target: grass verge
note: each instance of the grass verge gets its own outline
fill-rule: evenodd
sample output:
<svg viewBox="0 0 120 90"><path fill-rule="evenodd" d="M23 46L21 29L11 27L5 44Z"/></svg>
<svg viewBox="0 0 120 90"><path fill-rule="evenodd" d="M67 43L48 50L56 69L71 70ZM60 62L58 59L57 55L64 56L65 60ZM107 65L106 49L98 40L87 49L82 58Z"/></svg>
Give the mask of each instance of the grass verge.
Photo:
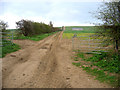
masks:
<svg viewBox="0 0 120 90"><path fill-rule="evenodd" d="M22 36L24 35L14 37L14 39L27 39L35 41L38 41L43 39L51 35L57 33L55 32L51 32L53 33L39 34L41 35L28 36ZM58 31L57 30L57 32L58 32Z"/></svg>
<svg viewBox="0 0 120 90"><path fill-rule="evenodd" d="M6 57L4 56L9 53L14 52L20 49L19 45L18 45L6 40L2 41L3 42L7 42L2 44L4 45L1 47L0 48L0 58ZM57 33L55 32L51 32L53 33L48 33L44 34L31 36L32 37L26 36L21 35L23 36L15 36L14 39L27 39L35 41L38 41L43 39L51 35ZM7 44L8 42L9 44L10 45ZM57 32L58 32L58 31L57 30Z"/></svg>
<svg viewBox="0 0 120 90"><path fill-rule="evenodd" d="M116 87L120 87L120 74L119 76L120 72L120 68L119 66L120 64L120 60L119 62L120 55L119 55L112 53L105 52L101 51L96 53L100 53L102 54L88 53L88 54L92 54L92 56L86 58L86 56L87 54L83 53L79 51L77 52L76 53L74 57L74 61L78 61L77 62L76 64L75 62L71 64L78 66L76 67L80 67L88 73L96 77L95 79L99 80L101 82L105 82L110 84L111 86Z"/></svg>
<svg viewBox="0 0 120 90"><path fill-rule="evenodd" d="M1 50L0 54L0 58L2 58L7 54L13 52L14 52L20 49L19 45L18 45L6 40L6 41L3 42L7 42L10 44L8 45L5 44L7 43L3 43L3 45L4 46L0 47L0 52Z"/></svg>

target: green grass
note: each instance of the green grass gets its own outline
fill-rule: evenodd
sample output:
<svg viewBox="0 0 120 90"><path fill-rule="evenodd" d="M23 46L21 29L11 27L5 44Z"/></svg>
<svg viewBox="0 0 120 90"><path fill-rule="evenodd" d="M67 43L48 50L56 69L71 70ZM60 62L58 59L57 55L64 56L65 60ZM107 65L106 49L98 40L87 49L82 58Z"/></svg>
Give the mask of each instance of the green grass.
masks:
<svg viewBox="0 0 120 90"><path fill-rule="evenodd" d="M0 54L0 58L4 57L5 55L9 53L14 52L20 49L19 45L13 43L13 44L9 41L4 40L4 41L1 42L6 42L10 44L8 45L5 44L7 43L3 43L3 45L4 46L0 47L0 52L1 50ZM38 41L43 39L51 35L57 33L55 32L49 33L38 35L30 36L32 37L26 36L22 36L24 35L17 37L16 36L15 30L12 30L8 32L13 32L15 37L12 39L27 39L35 41Z"/></svg>
<svg viewBox="0 0 120 90"><path fill-rule="evenodd" d="M74 35L74 33L63 33L63 38L71 39ZM89 36L95 34L93 33L77 33L77 36ZM87 37L80 37L85 39Z"/></svg>
<svg viewBox="0 0 120 90"><path fill-rule="evenodd" d="M13 32L13 37L14 35L13 39L27 39L35 41L38 41L43 39L51 35L56 33L57 32L59 31L54 32L41 34L39 35L27 36L16 34L18 33L18 29L8 29L7 32L12 33L7 35L12 35ZM10 39L11 39L11 38L10 37Z"/></svg>
<svg viewBox="0 0 120 90"><path fill-rule="evenodd" d="M65 26L65 30L64 33L95 33L96 29L96 27L94 26ZM79 31L81 30L77 31L71 29L74 28L83 28L83 30Z"/></svg>
<svg viewBox="0 0 120 90"><path fill-rule="evenodd" d="M74 61L78 61L78 57L74 57Z"/></svg>
<svg viewBox="0 0 120 90"><path fill-rule="evenodd" d="M84 53L77 53L77 56L81 58L84 58Z"/></svg>
<svg viewBox="0 0 120 90"><path fill-rule="evenodd" d="M93 57L87 58L89 59L84 59L85 61L89 61L93 63L94 66L97 66L105 71L107 71L111 73L120 73L120 69L119 64L120 66L120 60L119 62L120 55L112 54L112 55L108 53L104 52L100 53L102 54L94 54Z"/></svg>
<svg viewBox="0 0 120 90"><path fill-rule="evenodd" d="M95 31L98 29L94 26L67 26L66 25L65 30L63 34L63 38L71 39L74 35L76 32L77 36L88 36L95 34ZM72 28L83 28L83 30L79 30L79 31L72 30ZM84 38L86 37L82 37Z"/></svg>
<svg viewBox="0 0 120 90"><path fill-rule="evenodd" d="M17 37L15 35L14 39L27 39L35 41L38 41L43 39L51 35L57 33L55 32L51 32L53 33L48 33L39 35L29 36L22 36L24 35Z"/></svg>
<svg viewBox="0 0 120 90"><path fill-rule="evenodd" d="M102 54L95 54L89 53L87 54L92 54L92 56L87 58L85 57L84 53L83 53L79 51L77 52L76 52L75 56L78 56L73 59L75 60L76 58L79 59L77 58L82 58L82 60L87 62L91 62L91 65L86 67L87 66L82 65L84 64L79 64L82 62L74 63L71 64L78 66L81 66L83 69L84 70L90 74L97 77L96 78L96 79L102 82L106 82L113 86L117 87L120 86L120 82L118 78L119 76L118 77L114 75L110 75L110 73L116 74L120 74L120 69L119 64L120 66L120 60L119 62L120 55L119 55L112 53L105 52L101 51L97 51ZM92 68L95 66L97 66L97 68ZM106 72L108 73L105 73Z"/></svg>
<svg viewBox="0 0 120 90"><path fill-rule="evenodd" d="M4 43L2 47L0 47L0 52L1 50L0 54L0 58L4 57L5 55L9 53L14 52L20 49L19 45L12 43L14 44L10 43L10 41L4 41L4 42L9 42L9 44L10 45L7 45Z"/></svg>
<svg viewBox="0 0 120 90"><path fill-rule="evenodd" d="M91 67L86 67L82 66L83 70L84 70L88 73L94 76L96 76L96 78L94 79L101 81L99 82L104 82L108 83L113 86L116 87L120 86L119 85L118 82L119 82L117 77L115 76L110 76L109 74L105 74L103 70L93 69L89 68Z"/></svg>
<svg viewBox="0 0 120 90"><path fill-rule="evenodd" d="M77 66L77 67L81 65L80 62L78 63L71 63L76 66Z"/></svg>

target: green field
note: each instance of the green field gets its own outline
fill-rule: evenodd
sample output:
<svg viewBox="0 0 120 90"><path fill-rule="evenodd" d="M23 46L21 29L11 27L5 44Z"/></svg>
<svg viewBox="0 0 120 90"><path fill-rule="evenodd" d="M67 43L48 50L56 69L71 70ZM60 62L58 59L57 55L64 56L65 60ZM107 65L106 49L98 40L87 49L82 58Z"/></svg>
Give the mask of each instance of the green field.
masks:
<svg viewBox="0 0 120 90"><path fill-rule="evenodd" d="M70 39L74 36L74 33L63 33L63 38ZM93 33L77 33L77 36L88 36L95 34ZM86 37L82 37L84 38Z"/></svg>
<svg viewBox="0 0 120 90"><path fill-rule="evenodd" d="M63 34L63 38L71 39L74 35L76 32L77 36L89 36L94 34L97 29L95 26L67 26L66 25L65 30ZM80 30L78 31L72 30L72 28L82 28L84 30Z"/></svg>
<svg viewBox="0 0 120 90"><path fill-rule="evenodd" d="M64 33L94 33L95 32L97 28L94 26L65 26L65 30ZM78 31L73 31L72 28L82 28L84 30Z"/></svg>

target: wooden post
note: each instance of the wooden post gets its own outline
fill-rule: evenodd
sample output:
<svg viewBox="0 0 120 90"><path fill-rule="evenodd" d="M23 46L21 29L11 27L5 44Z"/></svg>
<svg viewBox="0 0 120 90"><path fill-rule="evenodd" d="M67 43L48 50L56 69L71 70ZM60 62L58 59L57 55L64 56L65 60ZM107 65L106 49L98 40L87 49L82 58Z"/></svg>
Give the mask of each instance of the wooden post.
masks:
<svg viewBox="0 0 120 90"><path fill-rule="evenodd" d="M89 52L90 50L90 46L91 48L90 43L90 35L89 38Z"/></svg>
<svg viewBox="0 0 120 90"><path fill-rule="evenodd" d="M64 31L65 30L65 26L62 26L62 30Z"/></svg>
<svg viewBox="0 0 120 90"><path fill-rule="evenodd" d="M12 42L12 46L13 44L13 31L12 34L12 41L11 39Z"/></svg>

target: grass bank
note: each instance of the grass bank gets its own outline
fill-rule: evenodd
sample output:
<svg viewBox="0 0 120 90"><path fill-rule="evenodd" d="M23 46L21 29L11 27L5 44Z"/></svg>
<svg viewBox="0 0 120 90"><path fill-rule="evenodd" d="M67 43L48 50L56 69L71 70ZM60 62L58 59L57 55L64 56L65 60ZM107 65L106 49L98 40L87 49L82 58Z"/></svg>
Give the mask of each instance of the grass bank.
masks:
<svg viewBox="0 0 120 90"><path fill-rule="evenodd" d="M0 58L6 57L4 56L9 53L14 52L20 49L19 45L15 44L10 41L4 40L6 41L2 41L7 43L3 43L3 45L4 46L0 47L0 52L1 50L0 54ZM5 44L8 43L9 43L9 45Z"/></svg>
<svg viewBox="0 0 120 90"><path fill-rule="evenodd" d="M114 87L120 87L120 78L119 80L120 76L120 69L119 64L120 66L120 60L119 62L120 55L119 55L112 53L104 52L100 51L102 52L96 52L100 54L98 54L86 53L86 54L79 51L77 52L76 52L74 56L74 60L73 65L75 65L81 68L83 68L83 71L84 69L87 73L92 75L96 77L94 78L98 80L101 82L105 82L109 84ZM76 61L78 62L75 62Z"/></svg>

